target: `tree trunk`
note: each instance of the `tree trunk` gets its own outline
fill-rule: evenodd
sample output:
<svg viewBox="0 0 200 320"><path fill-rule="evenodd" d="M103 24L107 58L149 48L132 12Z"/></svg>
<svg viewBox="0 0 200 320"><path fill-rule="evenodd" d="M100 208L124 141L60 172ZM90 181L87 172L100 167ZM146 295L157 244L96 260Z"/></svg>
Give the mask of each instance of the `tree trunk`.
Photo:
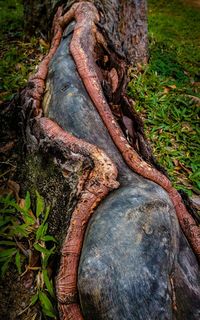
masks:
<svg viewBox="0 0 200 320"><path fill-rule="evenodd" d="M56 5L58 2L58 0L23 0L24 10L24 28L25 34L27 38L31 36L40 36L46 38L50 36L50 32L49 31L53 16L54 9Z"/></svg>
<svg viewBox="0 0 200 320"><path fill-rule="evenodd" d="M199 255L199 228L184 206L178 193L156 164L145 138L141 120L134 110L126 94L128 68L130 64L143 63L147 61L147 33L145 1L133 0L95 0L90 2L78 1L65 1L63 7L58 9L54 19L52 45L49 53L40 65L36 74L30 78L27 88L21 94L21 103L23 107L23 131L27 152L17 174L18 180L26 180L21 190L37 189L52 205L48 231L60 240L61 252L61 259L57 266L56 290L61 319L125 319L199 319L199 268L197 259L193 252ZM183 231L191 244L185 238Z"/></svg>
<svg viewBox="0 0 200 320"><path fill-rule="evenodd" d="M109 39L109 45L116 51L126 59L133 64L137 62L146 62L147 58L147 27L146 4L145 0L140 1L136 0L118 1L120 0L92 0L92 1L99 11L101 16L101 21L102 31L106 38ZM67 1L63 0L23 0L24 6L24 26L27 37L35 35L40 35L46 37L50 36L50 26L57 7L62 4L64 7L64 13L72 4L82 1L70 0Z"/></svg>

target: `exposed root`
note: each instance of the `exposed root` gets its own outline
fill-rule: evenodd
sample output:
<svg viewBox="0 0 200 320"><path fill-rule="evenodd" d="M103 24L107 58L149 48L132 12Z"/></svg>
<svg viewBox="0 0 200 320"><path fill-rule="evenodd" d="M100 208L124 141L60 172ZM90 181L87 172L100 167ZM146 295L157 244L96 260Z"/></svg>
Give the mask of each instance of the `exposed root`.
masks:
<svg viewBox="0 0 200 320"><path fill-rule="evenodd" d="M84 184L82 192L80 193L79 200L70 220L70 225L63 246L59 272L56 282L57 297L59 302L59 307L62 312L62 319L68 320L71 319L77 320L82 318L78 304L77 297L77 278L79 259L86 227L91 216L94 210L102 199L113 189L117 188L120 184L116 181L117 175L117 170L115 166L106 154L99 148L73 136L61 129L58 125L48 118L42 118L37 120L37 130L50 140L58 144L62 144L62 147L69 149L73 152L82 154L91 158L94 164L94 167Z"/></svg>
<svg viewBox="0 0 200 320"><path fill-rule="evenodd" d="M59 7L56 13L53 21L52 32L52 38L51 47L48 54L45 57L41 62L38 67L37 71L34 75L30 77L26 88L22 94L24 97L25 104L29 105L29 102L31 102L34 115L35 116L41 115L42 108L41 107L41 101L44 93L45 87L45 81L47 76L49 63L53 57L60 43L60 41L62 37L62 29L58 21L62 14L62 9L63 8Z"/></svg>
<svg viewBox="0 0 200 320"><path fill-rule="evenodd" d="M60 318L64 320L84 320L82 315L81 312L79 305L76 303L74 304L60 304L59 307Z"/></svg>
<svg viewBox="0 0 200 320"><path fill-rule="evenodd" d="M181 226L196 254L200 256L200 231L193 219L186 209L179 194L172 186L171 182L160 172L145 162L131 146L127 141L120 127L117 123L113 115L102 91L101 83L98 76L98 68L92 54L95 48L97 41L100 45L105 46L105 42L103 38L97 30L96 25L99 21L99 15L93 3L81 1L82 2L75 3L65 15L61 17L61 8L59 8L54 20L54 34L52 44L49 53L40 64L37 73L29 81L29 88L26 92L25 98L33 101L35 110L34 115L36 116L42 111L40 106L45 87L45 80L47 75L49 63L53 56L60 42L62 35L62 29L71 21L75 19L76 23L71 43L70 44L70 50L75 61L78 71L87 91L98 111L114 142L120 151L128 166L142 176L158 184L167 191L174 206ZM95 146L76 138L64 131L55 123L51 120L46 118L41 118L37 120L38 130L55 143L61 144L65 147L76 153L89 156L92 160L94 164L94 168L90 172L81 185L80 197L72 216L68 232L63 245L62 254L59 273L56 282L57 295L59 303L60 316L62 320L83 320L78 303L77 294L77 274L79 259L86 227L92 213L102 199L113 189L119 187L116 181L117 173L117 169L104 152ZM119 76L116 69L112 69L109 74L112 90L112 92L116 92L119 85Z"/></svg>
<svg viewBox="0 0 200 320"><path fill-rule="evenodd" d="M191 216L184 205L178 191L173 188L171 183L167 177L144 161L132 147L127 142L121 129L115 120L113 115L102 91L102 88L96 70L96 65L92 53L94 51L97 39L96 35L97 33L96 24L99 20L98 12L92 3L88 2L75 3L71 8L60 20L62 27L69 23L74 18L76 23L71 43L70 44L70 50L75 61L78 71L87 90L112 138L129 167L142 176L158 184L166 190L176 210L177 216L183 231L191 244L197 256L200 260L200 228L196 225L195 221Z"/></svg>

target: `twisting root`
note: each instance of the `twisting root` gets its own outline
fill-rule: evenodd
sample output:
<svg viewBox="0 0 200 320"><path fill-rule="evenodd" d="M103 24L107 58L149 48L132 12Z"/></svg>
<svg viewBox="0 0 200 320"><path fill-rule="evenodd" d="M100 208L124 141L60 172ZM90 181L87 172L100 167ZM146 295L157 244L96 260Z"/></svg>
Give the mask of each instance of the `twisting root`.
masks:
<svg viewBox="0 0 200 320"><path fill-rule="evenodd" d="M77 278L78 266L85 230L92 213L102 199L113 189L117 188L120 184L116 181L117 175L117 169L108 156L99 148L73 136L61 129L58 125L48 118L43 118L36 120L40 131L47 137L55 143L62 143L62 146L69 149L74 152L89 156L92 160L94 164L94 168L90 173L82 191L80 195L80 198L70 220L70 225L63 246L59 273L56 282L57 295L62 319L68 320L71 319L76 320L83 319L77 302Z"/></svg>
<svg viewBox="0 0 200 320"><path fill-rule="evenodd" d="M193 219L186 209L179 194L172 186L170 181L161 173L141 159L135 150L129 145L116 121L104 96L96 70L96 65L92 53L94 50L96 42L100 42L105 47L105 42L101 34L98 33L95 23L99 22L99 16L95 7L92 3L82 1L73 5L65 15L61 17L61 8L59 8L54 19L54 35L50 51L41 63L36 74L29 81L29 86L32 82L32 87L28 92L28 97L33 98L36 116L41 112L40 104L45 86L45 80L47 75L49 62L52 58L60 42L62 35L62 30L71 20L75 19L76 23L71 43L70 44L70 50L75 61L78 71L87 90L112 138L125 160L129 167L142 176L158 184L167 191L174 206L181 226L185 234L192 246L196 254L200 256L200 231ZM67 235L63 245L60 268L56 283L57 293L61 318L63 320L83 320L77 298L77 274L79 259L86 227L89 219L92 213L101 200L107 195L110 190L119 187L116 181L117 173L117 169L104 152L95 146L74 137L68 133L62 130L59 126L49 119L45 118L41 118L36 120L40 131L45 134L48 138L63 145L73 151L82 154L90 156L94 163L94 169L89 173L89 177L85 182L84 187L80 195L80 199L73 213ZM116 74L110 74L113 79L113 90L116 90L118 79Z"/></svg>
<svg viewBox="0 0 200 320"><path fill-rule="evenodd" d="M37 71L34 75L29 78L28 85L26 86L30 89L26 89L26 99L32 99L33 101L34 116L38 116L41 112L42 111L41 107L41 103L42 97L44 93L45 87L45 81L47 76L49 63L53 57L60 43L62 36L62 29L59 23L59 18L61 17L62 13L62 9L63 8L59 7L54 17L52 28L52 32L53 36L52 38L51 47L48 53L38 66L38 70Z"/></svg>
<svg viewBox="0 0 200 320"><path fill-rule="evenodd" d="M70 50L76 64L78 71L87 90L112 138L129 167L142 176L158 184L167 191L176 211L181 227L199 259L200 259L200 229L196 224L184 205L178 191L173 188L169 179L157 170L145 162L129 144L125 138L121 129L116 122L108 104L102 91L101 84L97 75L95 62L92 53L94 50L97 39L97 31L95 23L99 22L99 18L97 10L93 4L89 2L81 2L73 5L69 11L59 20L62 27L69 23L74 18L76 23L71 43L70 44Z"/></svg>

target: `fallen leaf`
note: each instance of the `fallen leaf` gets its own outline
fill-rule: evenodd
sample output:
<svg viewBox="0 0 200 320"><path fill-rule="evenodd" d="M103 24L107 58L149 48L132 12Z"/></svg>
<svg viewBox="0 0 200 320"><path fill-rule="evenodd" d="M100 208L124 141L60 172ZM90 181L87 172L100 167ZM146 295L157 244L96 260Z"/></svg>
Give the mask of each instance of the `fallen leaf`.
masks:
<svg viewBox="0 0 200 320"><path fill-rule="evenodd" d="M177 159L173 159L173 161L176 167L177 166L179 165L179 161Z"/></svg>
<svg viewBox="0 0 200 320"><path fill-rule="evenodd" d="M200 98L196 96L189 95L185 95L190 98L191 98L191 99L199 108L200 104Z"/></svg>
<svg viewBox="0 0 200 320"><path fill-rule="evenodd" d="M168 85L162 88L164 88L163 92L165 93L168 93L171 89L175 89L176 87L176 85L174 84L172 85Z"/></svg>
<svg viewBox="0 0 200 320"><path fill-rule="evenodd" d="M166 95L170 90L170 88L168 87L164 87L163 93L164 92Z"/></svg>
<svg viewBox="0 0 200 320"><path fill-rule="evenodd" d="M41 38L39 40L40 45L47 49L49 49L49 43L45 41Z"/></svg>
<svg viewBox="0 0 200 320"><path fill-rule="evenodd" d="M176 89L176 85L174 84L172 85L168 85L168 87L172 89Z"/></svg>
<svg viewBox="0 0 200 320"><path fill-rule="evenodd" d="M137 68L138 72L141 72L143 70L143 66L139 63L137 63Z"/></svg>
<svg viewBox="0 0 200 320"><path fill-rule="evenodd" d="M21 63L17 63L15 66L15 70L18 71L22 69L22 64Z"/></svg>

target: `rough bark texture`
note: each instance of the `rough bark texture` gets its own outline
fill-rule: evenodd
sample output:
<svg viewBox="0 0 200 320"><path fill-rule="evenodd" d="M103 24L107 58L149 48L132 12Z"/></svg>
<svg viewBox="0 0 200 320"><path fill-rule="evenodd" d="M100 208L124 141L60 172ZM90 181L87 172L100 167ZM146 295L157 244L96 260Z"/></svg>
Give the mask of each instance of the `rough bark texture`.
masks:
<svg viewBox="0 0 200 320"><path fill-rule="evenodd" d="M91 0L90 2L94 4L98 11L100 15L100 22L99 24L102 28L103 35L105 36L108 41L108 45L116 52L120 55L126 60L130 63L143 62L147 62L147 25L146 4L146 0L129 0L125 1L113 0L106 1L108 0L99 1L101 0ZM80 1L69 0L67 4L64 8L68 10L71 5Z"/></svg>
<svg viewBox="0 0 200 320"><path fill-rule="evenodd" d="M155 163L144 137L142 125L125 94L128 63L145 62L147 55L145 1L94 0L89 2L79 1L67 1L62 9L58 9L53 25L53 38L50 52L40 65L35 76L31 77L27 87L21 94L21 102L25 116L23 120L23 132L29 155L26 158L48 159L57 171L52 175L52 179L62 186L54 197L57 205L66 190L63 201L66 206L63 213L59 208L56 217L56 206L50 219L50 230L64 240L58 276L56 282L61 319L127 319L199 319L200 314L198 293L200 288L198 262L179 225L177 215L183 230L198 256L199 252L199 228L184 206L178 193L172 187L168 179L154 167ZM28 180L38 188L39 175L35 166L33 170L34 178ZM45 181L46 193L52 188L51 181ZM91 219L83 242L86 227L92 213ZM42 164L42 160L32 161L34 167L36 163ZM25 160L24 171L30 163ZM119 184L116 182L117 172ZM63 36L61 28L65 29ZM41 167L41 172L47 170Z"/></svg>
<svg viewBox="0 0 200 320"><path fill-rule="evenodd" d="M54 9L59 1L57 0L23 0L24 10L24 27L25 33L27 37L34 36L34 35L47 38L50 34L50 28L49 30L53 17Z"/></svg>
<svg viewBox="0 0 200 320"><path fill-rule="evenodd" d="M110 47L127 61L132 64L139 62L146 62L148 57L147 48L147 25L146 4L146 0L129 0L125 1L113 0L92 0L88 2L93 3L99 12L100 16L100 20L99 24L103 34L106 38ZM23 0L24 4L24 15L25 31L28 37L29 36L37 34L46 37L50 36L49 28L53 19L53 13L55 13L57 7L60 5L64 5L64 13L74 4L82 1L70 0L47 0L43 1L39 0Z"/></svg>

